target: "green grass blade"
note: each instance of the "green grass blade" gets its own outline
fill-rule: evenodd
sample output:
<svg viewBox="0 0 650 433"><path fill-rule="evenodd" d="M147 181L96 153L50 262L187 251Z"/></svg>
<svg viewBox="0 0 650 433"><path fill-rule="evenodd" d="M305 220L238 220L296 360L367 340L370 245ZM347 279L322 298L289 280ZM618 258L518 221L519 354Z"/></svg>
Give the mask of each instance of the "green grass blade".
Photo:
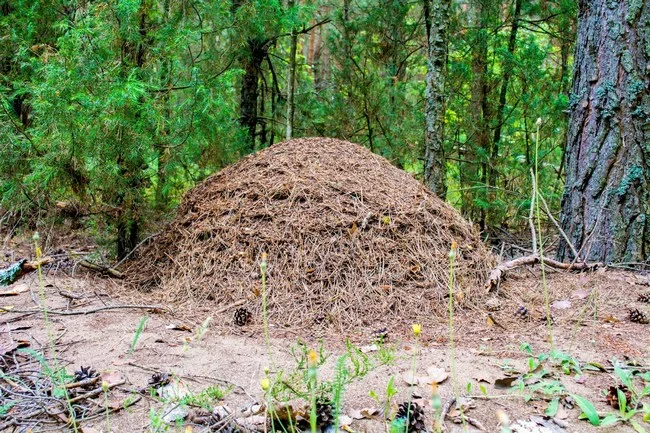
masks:
<svg viewBox="0 0 650 433"><path fill-rule="evenodd" d="M591 424L595 426L600 426L600 419L597 411L594 406L590 401L583 397L579 395L572 395L572 396Z"/></svg>

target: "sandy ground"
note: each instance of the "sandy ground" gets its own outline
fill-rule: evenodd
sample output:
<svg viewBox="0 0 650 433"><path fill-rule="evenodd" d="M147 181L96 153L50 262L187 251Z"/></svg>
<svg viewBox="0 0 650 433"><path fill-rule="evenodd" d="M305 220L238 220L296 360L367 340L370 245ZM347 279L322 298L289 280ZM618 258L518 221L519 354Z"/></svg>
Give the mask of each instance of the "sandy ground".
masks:
<svg viewBox="0 0 650 433"><path fill-rule="evenodd" d="M330 379L336 358L345 352L345 339L349 336L357 346L367 348L372 342L372 329L353 330L346 336L327 330L294 330L270 328L272 358L267 353L260 318L253 318L252 324L240 328L232 324L232 310L216 315L217 305L184 306L180 308L168 305L169 311L149 309L119 309L72 315L50 314L51 331L55 338L58 358L70 374L81 365L89 365L101 372L114 371L127 382L111 392L111 400L123 401L128 395L128 391L144 387L154 371L171 372L195 392L214 384L232 385L232 390L223 401L238 417L241 410L265 399L260 384L266 366L274 373L292 371L297 366L291 351L300 338L309 347L318 348L321 344L331 356L319 370L319 380ZM487 309L481 306L456 313L455 321L455 347L456 393L467 394L467 384L471 382L473 398L468 414L490 432L498 432L497 410L503 410L513 421L543 415L549 401L538 394L526 403L522 393L496 388L493 381L503 377L507 366L522 372L527 370L529 356L520 349L521 343L529 343L536 353L549 352L549 327L534 318L521 321L514 314L519 305L526 305L532 316L541 316L544 308L543 288L536 270L524 269L513 273L496 295L500 309L491 313L497 324L488 323ZM610 270L591 274L552 273L548 275L550 301L564 301L554 307L553 346L583 363L596 362L608 367L613 359L635 361L647 368L650 363L650 326L628 323L626 307L633 305L648 311L648 306L636 302L638 295L649 290L647 276ZM409 388L403 376L412 369L415 354L417 374L425 377L427 368L436 367L452 372L448 323L423 328L418 343L410 333L407 324L401 329L388 329L389 341L384 352L393 356L392 362L380 366L376 350L367 353L375 365L372 370L346 387L344 398L344 413L348 415L359 409L379 407L369 395L371 390L383 397L389 378L394 377L398 393L393 399L394 404L407 400L412 391L425 408L429 429L433 418L431 385L425 384ZM75 278L50 272L44 279L46 304L49 310L71 313L136 302L146 304L146 298L126 296L118 283L87 274ZM43 314L27 314L40 304L38 279L31 273L18 282L26 291L16 296L0 297L0 304L14 308L0 315L1 343L25 339L33 349L46 348L48 339ZM602 391L617 382L611 373L584 371L580 376L557 374L557 378L569 392L588 397L601 412L615 412L606 402ZM163 404L146 395L137 404L111 415L110 426L112 432L151 432L151 414L163 411ZM566 432L632 432L629 424L597 429L578 419L579 409L563 409L558 417ZM374 419L354 420L349 428L355 431L384 432L384 424L379 416ZM451 377L437 387L443 404L454 395L454 381ZM107 431L106 419L101 417L82 423L85 432ZM149 318L133 353L128 353L142 316ZM11 431L62 431L50 423ZM475 431L471 425L463 427L447 420L448 431ZM210 316L213 320L201 339L197 339L197 330ZM171 325L186 325L191 331L172 329ZM60 293L74 294L80 299L71 300ZM170 427L169 431L190 431L180 427ZM485 387L486 396L481 397L480 386Z"/></svg>

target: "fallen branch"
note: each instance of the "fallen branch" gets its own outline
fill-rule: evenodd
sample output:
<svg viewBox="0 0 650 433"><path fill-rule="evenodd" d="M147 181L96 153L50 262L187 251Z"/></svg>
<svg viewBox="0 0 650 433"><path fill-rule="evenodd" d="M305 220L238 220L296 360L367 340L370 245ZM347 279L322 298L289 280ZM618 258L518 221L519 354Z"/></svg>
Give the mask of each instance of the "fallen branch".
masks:
<svg viewBox="0 0 650 433"><path fill-rule="evenodd" d="M79 265L86 268L100 273L109 275L115 278L122 279L124 278L124 275L120 272L112 268L91 263L85 260L79 261Z"/></svg>
<svg viewBox="0 0 650 433"><path fill-rule="evenodd" d="M495 289L503 278L507 271L523 266L540 263L540 258L538 254L535 254L527 256L521 257L502 263L492 270L484 286L486 292L490 292ZM564 263L544 256L543 260L544 264L552 268L558 269L579 271L586 270L593 270L604 265L601 263L588 263L584 262L576 263Z"/></svg>
<svg viewBox="0 0 650 433"><path fill-rule="evenodd" d="M52 409L56 407L56 405L51 405L47 407L36 409L20 416L9 420L7 422L0 424L0 431L4 431L4 429L17 425L21 422L48 412ZM69 406L80 401L95 397L112 388L123 385L126 381L122 380L114 384L110 384L106 390L102 387L96 389L82 395L67 400L67 405ZM65 401L61 401L60 404L66 403Z"/></svg>
<svg viewBox="0 0 650 433"><path fill-rule="evenodd" d="M452 396L450 400L443 406L438 422L438 426L442 432L448 430L446 429L445 420L452 406L456 401L456 397Z"/></svg>
<svg viewBox="0 0 650 433"><path fill-rule="evenodd" d="M107 306L99 307L94 309L75 311L46 310L49 315L61 315L66 316L91 314L93 313L110 310L125 309L138 309L157 310L171 312L167 307L156 305L128 305ZM4 312L34 314L44 312L44 309L21 310L12 309L10 308L0 307L0 312Z"/></svg>

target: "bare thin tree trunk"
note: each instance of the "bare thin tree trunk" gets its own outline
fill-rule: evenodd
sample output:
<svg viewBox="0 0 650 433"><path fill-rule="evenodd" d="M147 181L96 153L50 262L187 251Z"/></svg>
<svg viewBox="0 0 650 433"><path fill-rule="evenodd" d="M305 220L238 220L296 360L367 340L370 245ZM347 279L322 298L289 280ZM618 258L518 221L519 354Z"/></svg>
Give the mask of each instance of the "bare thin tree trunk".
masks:
<svg viewBox="0 0 650 433"><path fill-rule="evenodd" d="M292 30L290 45L289 65L287 91L287 114L286 137L287 141L293 137L293 132L295 109L295 102L294 98L295 92L296 70L297 34ZM295 0L288 0L288 9L294 8Z"/></svg>
<svg viewBox="0 0 650 433"><path fill-rule="evenodd" d="M427 66L426 85L425 118L426 127L425 138L425 154L424 177L425 184L437 195L444 199L446 195L446 171L444 153L444 133L445 93L447 54L447 41L450 0L423 0L427 41Z"/></svg>
<svg viewBox="0 0 650 433"><path fill-rule="evenodd" d="M502 79L498 105L496 116L496 122L491 152L491 162L489 170L489 185L496 186L497 182L497 171L495 168L498 158L500 141L504 119L504 115L507 97L508 88L512 74L513 58L515 52L517 35L519 27L519 23L521 12L522 0L515 0L514 10L513 15L507 50L510 57L507 62L503 65L504 69Z"/></svg>
<svg viewBox="0 0 650 433"><path fill-rule="evenodd" d="M561 225L571 241L581 253L583 259L606 262L643 262L649 259L650 168L647 163L650 159L650 89L648 82L650 78L650 1L621 0L614 2L606 0L581 0L579 4L578 31L572 93L574 97L571 107L565 164L567 176L562 204ZM561 242L558 249L558 257L562 259L572 256L565 242Z"/></svg>
<svg viewBox="0 0 650 433"><path fill-rule="evenodd" d="M489 116L487 72L488 68L488 59L487 0L475 0L470 7L472 14L472 24L475 28L475 39L473 44L472 65L471 99L470 103L472 124L469 129L469 150L472 162L469 167L470 173L469 177L474 183L471 187L477 186L478 182L482 183L482 188L472 188L466 196L463 204L465 212L483 229L486 223L486 211L482 205L476 212L475 200L478 196L481 201L487 201L485 190L487 186L487 172L489 163L488 158L478 155L485 155L489 150L490 141L488 120Z"/></svg>

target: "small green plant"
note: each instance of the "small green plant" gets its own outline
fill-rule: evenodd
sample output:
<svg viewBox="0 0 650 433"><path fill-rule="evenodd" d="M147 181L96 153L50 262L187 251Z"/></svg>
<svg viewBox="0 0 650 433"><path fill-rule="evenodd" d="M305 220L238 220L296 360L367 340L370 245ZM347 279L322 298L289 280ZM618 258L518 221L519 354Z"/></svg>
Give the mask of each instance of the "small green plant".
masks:
<svg viewBox="0 0 650 433"><path fill-rule="evenodd" d="M369 394L377 403L381 407L383 407L384 418L390 418L390 411L392 399L398 392L394 385L395 377L391 376L388 381L386 386L385 393L386 399L382 402L379 396L376 392L371 390ZM387 430L387 424L386 427Z"/></svg>
<svg viewBox="0 0 650 433"><path fill-rule="evenodd" d="M110 414L109 403L108 394L109 386L108 382L104 381L102 381L102 389L104 396L105 409L106 417L106 421L107 433L111 433L110 418Z"/></svg>
<svg viewBox="0 0 650 433"><path fill-rule="evenodd" d="M231 390L231 388L224 389L217 385L211 385L202 391L196 394L192 393L180 399L179 404L189 406L201 407L202 408L211 411L214 407L215 403L223 399Z"/></svg>
<svg viewBox="0 0 650 433"><path fill-rule="evenodd" d="M195 340L197 341L201 341L207 332L209 328L209 326L212 320L212 316L208 316L203 322L197 329L195 335Z"/></svg>
<svg viewBox="0 0 650 433"><path fill-rule="evenodd" d="M138 342L149 318L148 316L143 316L140 320L139 324L134 334L130 348L128 353L131 355L134 352Z"/></svg>
<svg viewBox="0 0 650 433"><path fill-rule="evenodd" d="M336 362L335 373L332 389L332 398L334 422L334 432L339 432L339 427L340 417L342 410L342 403L345 386L348 374L348 371L346 367L346 355L341 355Z"/></svg>

